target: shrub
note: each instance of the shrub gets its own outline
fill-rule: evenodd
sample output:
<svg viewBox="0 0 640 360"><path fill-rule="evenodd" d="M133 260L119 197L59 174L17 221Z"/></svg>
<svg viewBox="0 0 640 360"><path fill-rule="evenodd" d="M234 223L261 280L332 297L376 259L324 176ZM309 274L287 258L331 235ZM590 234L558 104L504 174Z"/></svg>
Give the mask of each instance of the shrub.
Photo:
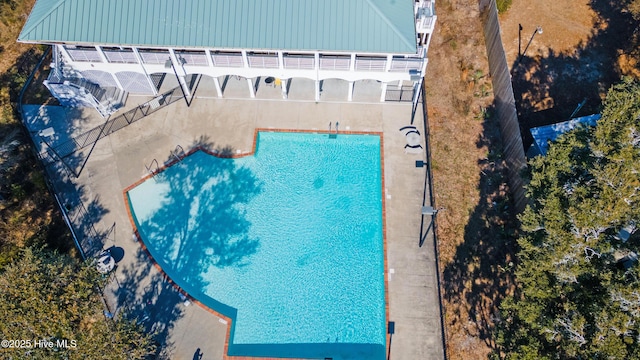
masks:
<svg viewBox="0 0 640 360"><path fill-rule="evenodd" d="M512 0L496 0L496 2L497 8L499 13L503 13L507 11L510 6L511 6Z"/></svg>

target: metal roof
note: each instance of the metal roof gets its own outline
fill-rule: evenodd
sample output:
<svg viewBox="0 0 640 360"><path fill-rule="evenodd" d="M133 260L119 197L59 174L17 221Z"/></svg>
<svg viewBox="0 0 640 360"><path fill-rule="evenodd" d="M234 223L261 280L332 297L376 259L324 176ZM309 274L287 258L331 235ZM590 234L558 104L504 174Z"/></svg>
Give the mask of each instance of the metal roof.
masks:
<svg viewBox="0 0 640 360"><path fill-rule="evenodd" d="M31 13L18 38L21 42L118 45L161 47L236 49L294 50L413 54L417 53L413 0L177 0L37 0Z"/></svg>
<svg viewBox="0 0 640 360"><path fill-rule="evenodd" d="M597 121L601 117L600 113L587 116L581 117L562 122L529 129L540 154L544 156L547 152L549 146L549 142L555 141L559 136L567 132L582 126L596 126Z"/></svg>

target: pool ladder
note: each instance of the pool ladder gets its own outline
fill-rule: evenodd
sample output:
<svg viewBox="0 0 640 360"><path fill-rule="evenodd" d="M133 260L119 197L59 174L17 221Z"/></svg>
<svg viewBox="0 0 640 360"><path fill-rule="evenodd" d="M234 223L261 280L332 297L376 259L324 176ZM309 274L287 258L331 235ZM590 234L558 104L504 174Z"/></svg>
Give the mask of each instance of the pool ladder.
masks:
<svg viewBox="0 0 640 360"><path fill-rule="evenodd" d="M339 130L339 123L340 122L336 121L335 128L335 132L336 133L332 134L332 122L329 123L329 137L334 139L337 137Z"/></svg>
<svg viewBox="0 0 640 360"><path fill-rule="evenodd" d="M176 163L180 163L181 161L185 156L185 152L181 145L177 145L174 150L173 149L170 153L172 157L176 160Z"/></svg>
<svg viewBox="0 0 640 360"><path fill-rule="evenodd" d="M158 161L154 158L148 167L145 163L145 168L152 178L157 174L159 173L159 166ZM153 167L155 163L155 170L153 170Z"/></svg>

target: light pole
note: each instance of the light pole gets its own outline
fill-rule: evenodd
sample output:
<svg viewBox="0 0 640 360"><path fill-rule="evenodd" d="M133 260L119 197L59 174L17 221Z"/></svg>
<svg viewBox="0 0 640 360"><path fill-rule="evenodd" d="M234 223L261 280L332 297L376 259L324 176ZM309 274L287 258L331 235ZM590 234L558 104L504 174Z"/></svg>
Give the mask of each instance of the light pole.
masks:
<svg viewBox="0 0 640 360"><path fill-rule="evenodd" d="M431 216L431 220L429 224L429 225L424 233L421 233L421 235L419 243L419 247L422 247L430 229L432 228L435 217L439 211L444 210L444 208L440 208L436 209L431 206L423 206L422 211L421 210L423 218L425 215L430 216Z"/></svg>
<svg viewBox="0 0 640 360"><path fill-rule="evenodd" d="M526 53L527 50L532 41L536 34L542 34L543 32L543 30L541 26L537 26L532 35L527 45L524 50L520 55L518 61L518 65Z"/></svg>
<svg viewBox="0 0 640 360"><path fill-rule="evenodd" d="M521 33L523 29L522 25L520 23L519 25L518 42L518 56L522 55L521 54Z"/></svg>

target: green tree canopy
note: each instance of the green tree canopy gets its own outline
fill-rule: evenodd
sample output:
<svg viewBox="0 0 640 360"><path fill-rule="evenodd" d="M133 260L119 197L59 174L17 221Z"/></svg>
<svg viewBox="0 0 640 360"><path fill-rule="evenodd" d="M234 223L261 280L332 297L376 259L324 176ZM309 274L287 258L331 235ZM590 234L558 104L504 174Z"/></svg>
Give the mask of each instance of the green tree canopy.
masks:
<svg viewBox="0 0 640 360"><path fill-rule="evenodd" d="M633 261L638 251L639 239L635 236L624 242L617 235L622 228L630 224L640 225L640 100L640 83L628 79L612 88L607 95L601 117L596 128L580 129L564 135L551 145L547 156L534 159L530 164L532 173L528 193L532 203L521 216L523 235L519 240L518 266L516 271L518 291L501 305L501 322L498 332L498 342L502 347L502 356L511 359L640 359L640 276L638 263Z"/></svg>
<svg viewBox="0 0 640 360"><path fill-rule="evenodd" d="M25 340L31 343L22 343L23 349L6 349L0 349L0 358L59 359L140 359L152 353L154 346L149 335L145 334L139 326L125 319L114 322L105 318L98 285L104 282L99 273L90 264L81 264L68 256L45 250L25 248L15 262L4 268L4 272L0 274L0 340ZM36 347L34 342L39 340L50 341L56 344L53 348ZM58 340L67 340L68 347L57 346Z"/></svg>

